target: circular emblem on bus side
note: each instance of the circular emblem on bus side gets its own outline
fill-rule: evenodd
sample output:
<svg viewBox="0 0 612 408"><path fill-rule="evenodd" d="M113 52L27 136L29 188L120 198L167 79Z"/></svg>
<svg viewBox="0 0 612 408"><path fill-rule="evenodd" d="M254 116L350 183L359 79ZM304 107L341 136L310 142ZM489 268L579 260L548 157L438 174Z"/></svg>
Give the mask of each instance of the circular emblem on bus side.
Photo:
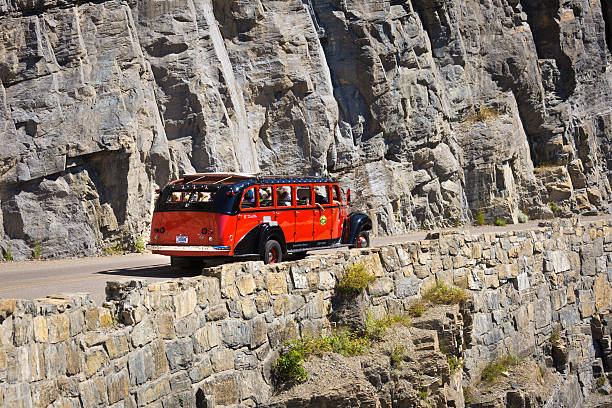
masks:
<svg viewBox="0 0 612 408"><path fill-rule="evenodd" d="M321 225L325 225L327 221L327 219L325 215L322 215L320 218L320 223Z"/></svg>

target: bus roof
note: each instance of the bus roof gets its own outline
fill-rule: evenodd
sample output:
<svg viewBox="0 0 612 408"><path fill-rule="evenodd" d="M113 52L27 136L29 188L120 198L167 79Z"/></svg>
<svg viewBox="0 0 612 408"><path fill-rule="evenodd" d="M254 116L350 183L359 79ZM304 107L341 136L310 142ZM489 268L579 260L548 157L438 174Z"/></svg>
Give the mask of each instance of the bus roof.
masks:
<svg viewBox="0 0 612 408"><path fill-rule="evenodd" d="M246 181L252 181L248 184L261 184L310 183L314 182L327 183L333 183L337 181L327 177L309 176L268 175L259 175L240 173L197 173L184 175L183 178L174 182L178 184L182 183L213 184L234 184Z"/></svg>

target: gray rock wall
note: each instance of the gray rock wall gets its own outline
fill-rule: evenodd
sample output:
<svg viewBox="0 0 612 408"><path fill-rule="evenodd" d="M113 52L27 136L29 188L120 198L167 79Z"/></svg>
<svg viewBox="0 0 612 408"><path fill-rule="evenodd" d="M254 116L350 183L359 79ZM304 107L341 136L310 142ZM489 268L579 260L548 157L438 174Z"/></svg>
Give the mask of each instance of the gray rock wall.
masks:
<svg viewBox="0 0 612 408"><path fill-rule="evenodd" d="M341 2L328 0L252 1L237 0L115 1L82 2L42 0L35 2L0 2L0 232L0 248L18 260L30 256L37 244L45 257L98 254L111 247L130 247L140 235L147 235L154 189L183 174L196 171L232 171L298 174L332 174L353 190L354 204L376 218L380 233L398 233L419 227L445 226L469 222L477 212L515 222L520 211L541 219L553 216L549 202L556 201L559 214L610 212L611 109L610 66L610 1L592 2L549 0L543 2L452 0L391 2L364 0Z"/></svg>
<svg viewBox="0 0 612 408"><path fill-rule="evenodd" d="M578 407L595 386L595 377L612 371L610 340L612 289L612 222L572 223L567 222L529 231L491 235L450 234L433 240L366 250L357 250L266 266L259 262L234 263L204 270L205 276L153 284L138 282L110 282L107 288L108 303L97 307L85 295L58 296L32 301L4 299L0 304L0 405L14 407L48 406L59 407L128 407L157 406L170 407L259 406L268 402L273 392L270 370L283 340L330 328L331 297L346 265L362 261L378 278L366 288L365 304L374 316L405 313L411 304L438 281L465 287L472 300L462 308L464 330L462 342L449 332L440 334L440 342L450 349L460 348L465 362L465 382L475 379L487 361L509 353L523 357L531 356L555 368L564 376L563 387L553 393L548 406ZM551 341L553 332L559 334L556 342Z"/></svg>

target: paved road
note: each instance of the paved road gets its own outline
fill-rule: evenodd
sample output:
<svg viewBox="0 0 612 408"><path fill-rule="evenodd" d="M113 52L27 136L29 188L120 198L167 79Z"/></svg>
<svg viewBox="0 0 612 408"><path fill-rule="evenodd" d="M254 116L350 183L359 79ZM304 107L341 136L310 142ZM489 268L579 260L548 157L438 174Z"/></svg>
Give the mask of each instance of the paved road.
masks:
<svg viewBox="0 0 612 408"><path fill-rule="evenodd" d="M169 257L149 254L133 254L129 255L59 260L0 263L0 298L40 298L55 294L89 292L98 304L105 300L104 290L107 281L129 278L145 279L149 281L161 281L181 277L198 276L198 270L174 271L169 265ZM424 239L428 232L419 231L404 235L373 238L373 245L378 246ZM493 233L503 231L510 231L534 229L539 225L536 221L525 224L511 225L504 227L487 226L466 228L468 231L476 233ZM612 216L585 217L585 220L598 220L605 219L612 220ZM460 229L441 230L447 232Z"/></svg>

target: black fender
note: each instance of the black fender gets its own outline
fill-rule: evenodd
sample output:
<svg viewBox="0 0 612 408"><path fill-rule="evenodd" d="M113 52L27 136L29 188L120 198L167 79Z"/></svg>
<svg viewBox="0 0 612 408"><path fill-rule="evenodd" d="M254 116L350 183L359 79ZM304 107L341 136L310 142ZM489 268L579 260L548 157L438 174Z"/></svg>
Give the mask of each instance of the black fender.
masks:
<svg viewBox="0 0 612 408"><path fill-rule="evenodd" d="M287 254L287 249L285 236L283 231L281 227L277 225L262 224L261 236L259 242L258 253L263 257L264 247L267 241L271 239L278 241L281 247L283 254Z"/></svg>
<svg viewBox="0 0 612 408"><path fill-rule="evenodd" d="M234 251L234 255L261 255L266 241L270 239L275 239L280 243L283 253L286 253L286 240L282 229L278 226L270 225L267 223L262 223L250 230L236 245Z"/></svg>
<svg viewBox="0 0 612 408"><path fill-rule="evenodd" d="M342 243L345 244L352 244L356 237L359 231L372 230L372 222L369 216L363 213L354 212L349 214L346 220L343 228Z"/></svg>

